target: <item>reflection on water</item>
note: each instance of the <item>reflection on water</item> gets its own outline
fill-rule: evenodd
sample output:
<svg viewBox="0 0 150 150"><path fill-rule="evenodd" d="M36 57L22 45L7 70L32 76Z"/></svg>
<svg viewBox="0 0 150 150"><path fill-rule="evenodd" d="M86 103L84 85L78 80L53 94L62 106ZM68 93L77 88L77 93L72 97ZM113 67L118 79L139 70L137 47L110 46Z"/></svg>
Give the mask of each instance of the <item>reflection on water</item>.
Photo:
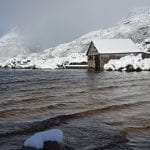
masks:
<svg viewBox="0 0 150 150"><path fill-rule="evenodd" d="M0 73L0 134L8 133L11 131L17 130L23 124L32 123L61 115L66 115L83 112L81 115L93 115L114 127L122 130L128 133L129 145L134 149L150 149L150 144L148 144L150 140L150 110L149 112L150 104L150 72L131 73L119 72L106 72L100 73L88 72L85 70L57 70L53 71L33 70L1 70ZM15 126L11 127L13 123Z"/></svg>

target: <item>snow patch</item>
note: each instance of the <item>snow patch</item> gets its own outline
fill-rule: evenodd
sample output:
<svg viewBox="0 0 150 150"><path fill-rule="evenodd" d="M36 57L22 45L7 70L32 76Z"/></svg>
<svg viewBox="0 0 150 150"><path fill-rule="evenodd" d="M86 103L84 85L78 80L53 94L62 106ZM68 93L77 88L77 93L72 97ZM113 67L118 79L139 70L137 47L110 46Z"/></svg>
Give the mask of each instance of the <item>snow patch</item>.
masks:
<svg viewBox="0 0 150 150"><path fill-rule="evenodd" d="M37 133L32 136L24 142L24 146L27 147L29 147L39 149L43 149L44 147L44 142L49 141L55 141L59 143L63 143L63 132L61 130L57 129L54 129L50 130L42 132Z"/></svg>

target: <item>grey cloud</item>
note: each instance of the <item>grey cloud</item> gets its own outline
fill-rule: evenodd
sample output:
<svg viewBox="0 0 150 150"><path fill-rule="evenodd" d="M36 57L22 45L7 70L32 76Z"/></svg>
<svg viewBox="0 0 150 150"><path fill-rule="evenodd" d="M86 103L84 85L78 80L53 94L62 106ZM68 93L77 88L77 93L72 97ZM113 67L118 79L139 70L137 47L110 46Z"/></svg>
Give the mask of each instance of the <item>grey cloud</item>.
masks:
<svg viewBox="0 0 150 150"><path fill-rule="evenodd" d="M0 0L0 33L1 35L15 26L18 26L22 35L24 36L27 41L32 43L39 44L44 48L54 46L60 43L68 42L80 36L81 35L90 31L111 26L123 17L127 15L130 10L136 7L149 6L150 2L149 0Z"/></svg>

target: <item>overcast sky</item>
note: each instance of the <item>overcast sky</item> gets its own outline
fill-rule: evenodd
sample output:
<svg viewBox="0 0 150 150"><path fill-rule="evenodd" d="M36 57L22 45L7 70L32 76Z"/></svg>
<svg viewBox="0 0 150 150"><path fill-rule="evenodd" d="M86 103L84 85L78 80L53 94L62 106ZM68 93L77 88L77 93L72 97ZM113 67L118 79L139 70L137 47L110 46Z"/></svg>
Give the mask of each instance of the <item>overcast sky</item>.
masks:
<svg viewBox="0 0 150 150"><path fill-rule="evenodd" d="M54 46L60 43L69 42L85 33L102 28L106 28L111 26L118 22L123 17L127 16L128 12L134 8L139 7L150 6L150 0L0 0L0 36L5 34L12 28L17 27L21 33L28 41L41 44L44 48Z"/></svg>

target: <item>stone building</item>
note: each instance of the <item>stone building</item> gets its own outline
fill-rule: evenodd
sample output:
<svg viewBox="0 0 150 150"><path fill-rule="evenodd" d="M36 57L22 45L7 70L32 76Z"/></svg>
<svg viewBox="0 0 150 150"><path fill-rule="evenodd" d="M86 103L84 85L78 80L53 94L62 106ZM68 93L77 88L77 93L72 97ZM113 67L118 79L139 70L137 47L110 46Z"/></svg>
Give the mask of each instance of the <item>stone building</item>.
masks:
<svg viewBox="0 0 150 150"><path fill-rule="evenodd" d="M138 55L136 54L142 53L143 58L144 57L147 57L136 45L131 39L101 39L99 40L95 40L91 41L91 43L88 50L86 56L87 54L88 60L88 69L91 70L102 71L104 66L104 64L109 63L107 62L111 59L120 59L120 58L130 54Z"/></svg>

